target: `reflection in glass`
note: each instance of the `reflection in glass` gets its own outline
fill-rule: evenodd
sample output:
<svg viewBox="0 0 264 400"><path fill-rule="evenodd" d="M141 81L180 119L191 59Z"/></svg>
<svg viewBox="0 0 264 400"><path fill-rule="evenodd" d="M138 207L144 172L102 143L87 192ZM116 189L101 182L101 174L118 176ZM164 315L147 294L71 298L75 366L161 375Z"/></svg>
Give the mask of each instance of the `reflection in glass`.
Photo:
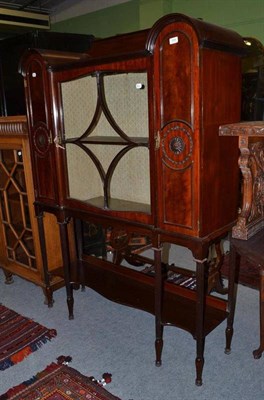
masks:
<svg viewBox="0 0 264 400"><path fill-rule="evenodd" d="M98 257L112 263L123 266L123 267L135 269L141 272L147 273L151 264L153 267L153 258L152 243L150 237L146 235L127 231L125 229L108 226L104 227L104 226L86 221L78 221L76 228L78 237L82 237L82 258L84 255Z"/></svg>

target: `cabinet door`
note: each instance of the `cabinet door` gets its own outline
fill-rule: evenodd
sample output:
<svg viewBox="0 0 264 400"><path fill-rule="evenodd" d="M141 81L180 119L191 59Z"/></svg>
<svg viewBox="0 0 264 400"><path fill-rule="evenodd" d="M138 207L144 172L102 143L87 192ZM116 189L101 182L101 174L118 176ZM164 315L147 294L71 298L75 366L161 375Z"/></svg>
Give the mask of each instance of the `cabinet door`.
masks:
<svg viewBox="0 0 264 400"><path fill-rule="evenodd" d="M148 77L145 71L134 71L114 73L101 71L70 81L61 83L63 118L63 145L65 149L66 169L68 173L68 190L66 194L68 205L75 201L82 202L83 206L92 207L114 213L137 213L150 214L150 176L149 143L148 92Z"/></svg>
<svg viewBox="0 0 264 400"><path fill-rule="evenodd" d="M53 137L50 104L48 96L48 86L47 73L38 60L33 58L33 60L27 64L26 79L26 97L28 113L31 152L33 168L33 174L36 200L51 204L57 203L57 198L56 194L57 186L55 170L55 160L53 154Z"/></svg>
<svg viewBox="0 0 264 400"><path fill-rule="evenodd" d="M37 268L32 226L31 222L32 214L30 203L31 199L28 194L24 166L24 148L18 144L12 145L0 145L0 209L1 235L3 242L1 248L1 257L4 266L7 259L9 263L22 265L30 270L36 270Z"/></svg>
<svg viewBox="0 0 264 400"><path fill-rule="evenodd" d="M175 23L162 30L157 40L154 57L155 70L157 74L155 90L157 109L156 129L157 159L157 169L158 205L157 203L158 223L160 228L192 235L196 234L198 227L199 193L198 189L199 185L199 124L199 106L198 91L199 87L198 72L198 63L199 51L196 37L191 27L183 23Z"/></svg>

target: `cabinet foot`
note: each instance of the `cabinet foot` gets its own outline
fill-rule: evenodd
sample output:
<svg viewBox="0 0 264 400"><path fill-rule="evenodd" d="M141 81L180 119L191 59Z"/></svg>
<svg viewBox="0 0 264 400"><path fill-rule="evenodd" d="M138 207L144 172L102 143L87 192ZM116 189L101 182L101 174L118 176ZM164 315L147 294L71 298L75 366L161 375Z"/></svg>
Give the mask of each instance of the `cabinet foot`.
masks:
<svg viewBox="0 0 264 400"><path fill-rule="evenodd" d="M163 340L161 339L156 339L155 343L156 355L156 360L155 365L159 367L162 364L161 357L163 345Z"/></svg>
<svg viewBox="0 0 264 400"><path fill-rule="evenodd" d="M195 382L196 386L201 386L202 384L202 374L204 363L204 358L202 357L197 357L195 361L196 369L196 378Z"/></svg>
<svg viewBox="0 0 264 400"><path fill-rule="evenodd" d="M51 288L49 287L45 287L44 289L43 287L43 292L45 297L44 304L48 306L49 308L53 307L54 301L53 296L53 292Z"/></svg>
<svg viewBox="0 0 264 400"><path fill-rule="evenodd" d="M4 269L3 270L5 277L5 284L12 284L14 282L13 275L12 273Z"/></svg>
<svg viewBox="0 0 264 400"><path fill-rule="evenodd" d="M264 349L261 345L259 348L253 351L254 360L255 359L260 359L262 355L262 353L264 350Z"/></svg>
<svg viewBox="0 0 264 400"><path fill-rule="evenodd" d="M225 354L230 354L231 352L231 343L233 335L233 327L227 327L226 330L226 341Z"/></svg>
<svg viewBox="0 0 264 400"><path fill-rule="evenodd" d="M67 301L69 316L69 320L73 320L74 319L73 310L74 301L72 296L70 297L69 298L68 296Z"/></svg>

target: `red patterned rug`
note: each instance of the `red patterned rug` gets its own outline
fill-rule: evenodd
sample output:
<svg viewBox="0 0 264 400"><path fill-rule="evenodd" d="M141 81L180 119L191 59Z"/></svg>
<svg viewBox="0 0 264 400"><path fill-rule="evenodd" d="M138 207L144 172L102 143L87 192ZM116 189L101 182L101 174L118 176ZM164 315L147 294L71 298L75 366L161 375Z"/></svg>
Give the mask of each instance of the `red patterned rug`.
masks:
<svg viewBox="0 0 264 400"><path fill-rule="evenodd" d="M9 367L21 361L26 357L39 348L45 343L55 337L57 333L54 329L49 329L30 319L25 317L6 307L0 304L0 370L4 370Z"/></svg>
<svg viewBox="0 0 264 400"><path fill-rule="evenodd" d="M102 386L107 380L96 381L93 377L87 377L83 375L76 370L64 364L65 359L70 358L61 356L58 360L58 363L52 363L44 370L29 380L11 389L6 393L0 396L0 400L83 400L121 400L107 391ZM105 374L111 381L111 374Z"/></svg>

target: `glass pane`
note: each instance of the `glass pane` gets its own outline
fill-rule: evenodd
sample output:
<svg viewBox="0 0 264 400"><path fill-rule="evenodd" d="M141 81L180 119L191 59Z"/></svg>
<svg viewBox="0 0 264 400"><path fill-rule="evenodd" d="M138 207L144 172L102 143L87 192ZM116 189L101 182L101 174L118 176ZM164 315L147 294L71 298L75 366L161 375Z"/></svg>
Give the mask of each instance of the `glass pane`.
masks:
<svg viewBox="0 0 264 400"><path fill-rule="evenodd" d="M4 189L8 180L8 174L4 166L2 165L4 164L0 164L0 189Z"/></svg>
<svg viewBox="0 0 264 400"><path fill-rule="evenodd" d="M29 265L29 261L28 256L25 252L23 248L20 243L19 243L15 250L15 260L20 263L22 264Z"/></svg>
<svg viewBox="0 0 264 400"><path fill-rule="evenodd" d="M9 172L13 169L15 162L14 154L14 150L1 150L1 161L6 168Z"/></svg>
<svg viewBox="0 0 264 400"><path fill-rule="evenodd" d="M83 222L83 250L84 254L90 255L94 255L98 257L106 257L106 244L105 231L102 226L87 222Z"/></svg>
<svg viewBox="0 0 264 400"><path fill-rule="evenodd" d="M18 185L20 191L22 192L26 192L26 184L25 179L23 166L18 164L13 174L13 177L16 185Z"/></svg>
<svg viewBox="0 0 264 400"><path fill-rule="evenodd" d="M109 75L104 76L104 84L106 101L111 114L121 129L130 137L148 137L148 97L147 74L145 73L132 73Z"/></svg>
<svg viewBox="0 0 264 400"><path fill-rule="evenodd" d="M16 192L14 187L10 182L10 184L7 189L7 193L8 205L9 211L10 223L17 232L19 236L22 233L24 228L23 223L23 219L21 207L20 202L20 196L18 192Z"/></svg>
<svg viewBox="0 0 264 400"><path fill-rule="evenodd" d="M31 224L29 210L28 199L26 195L24 196L23 197L24 212L25 222L25 228L32 230L31 229Z"/></svg>
<svg viewBox="0 0 264 400"><path fill-rule="evenodd" d="M111 185L111 197L143 204L150 205L150 185L149 178L150 174L149 169L149 153L148 148L138 147L128 151L118 164L113 174Z"/></svg>
<svg viewBox="0 0 264 400"><path fill-rule="evenodd" d="M36 269L37 268L36 265L36 261L35 256L34 258L30 258L29 261L30 261L30 265L32 269Z"/></svg>
<svg viewBox="0 0 264 400"><path fill-rule="evenodd" d="M67 139L80 136L85 132L92 120L96 109L97 97L97 86L96 77L88 76L83 78L68 82L62 83L61 87L62 93L64 116L64 120L65 138Z"/></svg>
<svg viewBox="0 0 264 400"><path fill-rule="evenodd" d="M23 155L22 150L17 150L16 153L16 159L18 163L23 163Z"/></svg>
<svg viewBox="0 0 264 400"><path fill-rule="evenodd" d="M69 196L76 199L87 202L100 208L105 207L112 209L119 210L150 212L150 182L149 153L147 147L139 146L133 149L129 148L130 142L125 140L126 136L146 146L149 133L148 118L148 101L147 72L137 73L132 72L111 75L102 73L101 77L89 76L69 82L62 83L62 93L64 113L65 140L83 137L74 144L66 142L66 151L69 182ZM97 91L97 87L100 82L101 91Z"/></svg>
<svg viewBox="0 0 264 400"><path fill-rule="evenodd" d="M28 267L36 269L34 246L30 218L26 184L23 163L23 157L22 150L0 150L0 189L1 213L4 224L4 236L5 242L4 244L7 249L9 259L13 261L18 262Z"/></svg>
<svg viewBox="0 0 264 400"><path fill-rule="evenodd" d="M104 226L86 221L79 221L76 232L78 237L81 235L83 247L82 248L83 255L98 257L115 264L121 265L122 267L135 269L139 272L149 273L150 266L154 267L152 244L150 237L146 235L126 231L125 229L112 227L113 226Z"/></svg>
<svg viewBox="0 0 264 400"><path fill-rule="evenodd" d="M12 249L14 249L15 245L17 242L17 238L13 231L11 230L9 226L5 224L5 228L6 238L7 246Z"/></svg>
<svg viewBox="0 0 264 400"><path fill-rule="evenodd" d="M8 257L9 259L14 260L15 259L14 254L14 252L12 250L8 249Z"/></svg>
<svg viewBox="0 0 264 400"><path fill-rule="evenodd" d="M1 214L3 222L6 222L7 220L7 216L6 212L5 201L4 192L2 191L0 191L0 198Z"/></svg>
<svg viewBox="0 0 264 400"><path fill-rule="evenodd" d="M99 173L94 164L91 160L85 153L82 149L75 145L66 145L67 163L69 183L69 189L70 197L72 197L83 201L87 201L88 199L103 196L103 188L101 179Z"/></svg>
<svg viewBox="0 0 264 400"><path fill-rule="evenodd" d="M34 245L32 233L33 232L29 231L26 230L23 235L21 239L23 243L23 245L30 256L34 255Z"/></svg>

